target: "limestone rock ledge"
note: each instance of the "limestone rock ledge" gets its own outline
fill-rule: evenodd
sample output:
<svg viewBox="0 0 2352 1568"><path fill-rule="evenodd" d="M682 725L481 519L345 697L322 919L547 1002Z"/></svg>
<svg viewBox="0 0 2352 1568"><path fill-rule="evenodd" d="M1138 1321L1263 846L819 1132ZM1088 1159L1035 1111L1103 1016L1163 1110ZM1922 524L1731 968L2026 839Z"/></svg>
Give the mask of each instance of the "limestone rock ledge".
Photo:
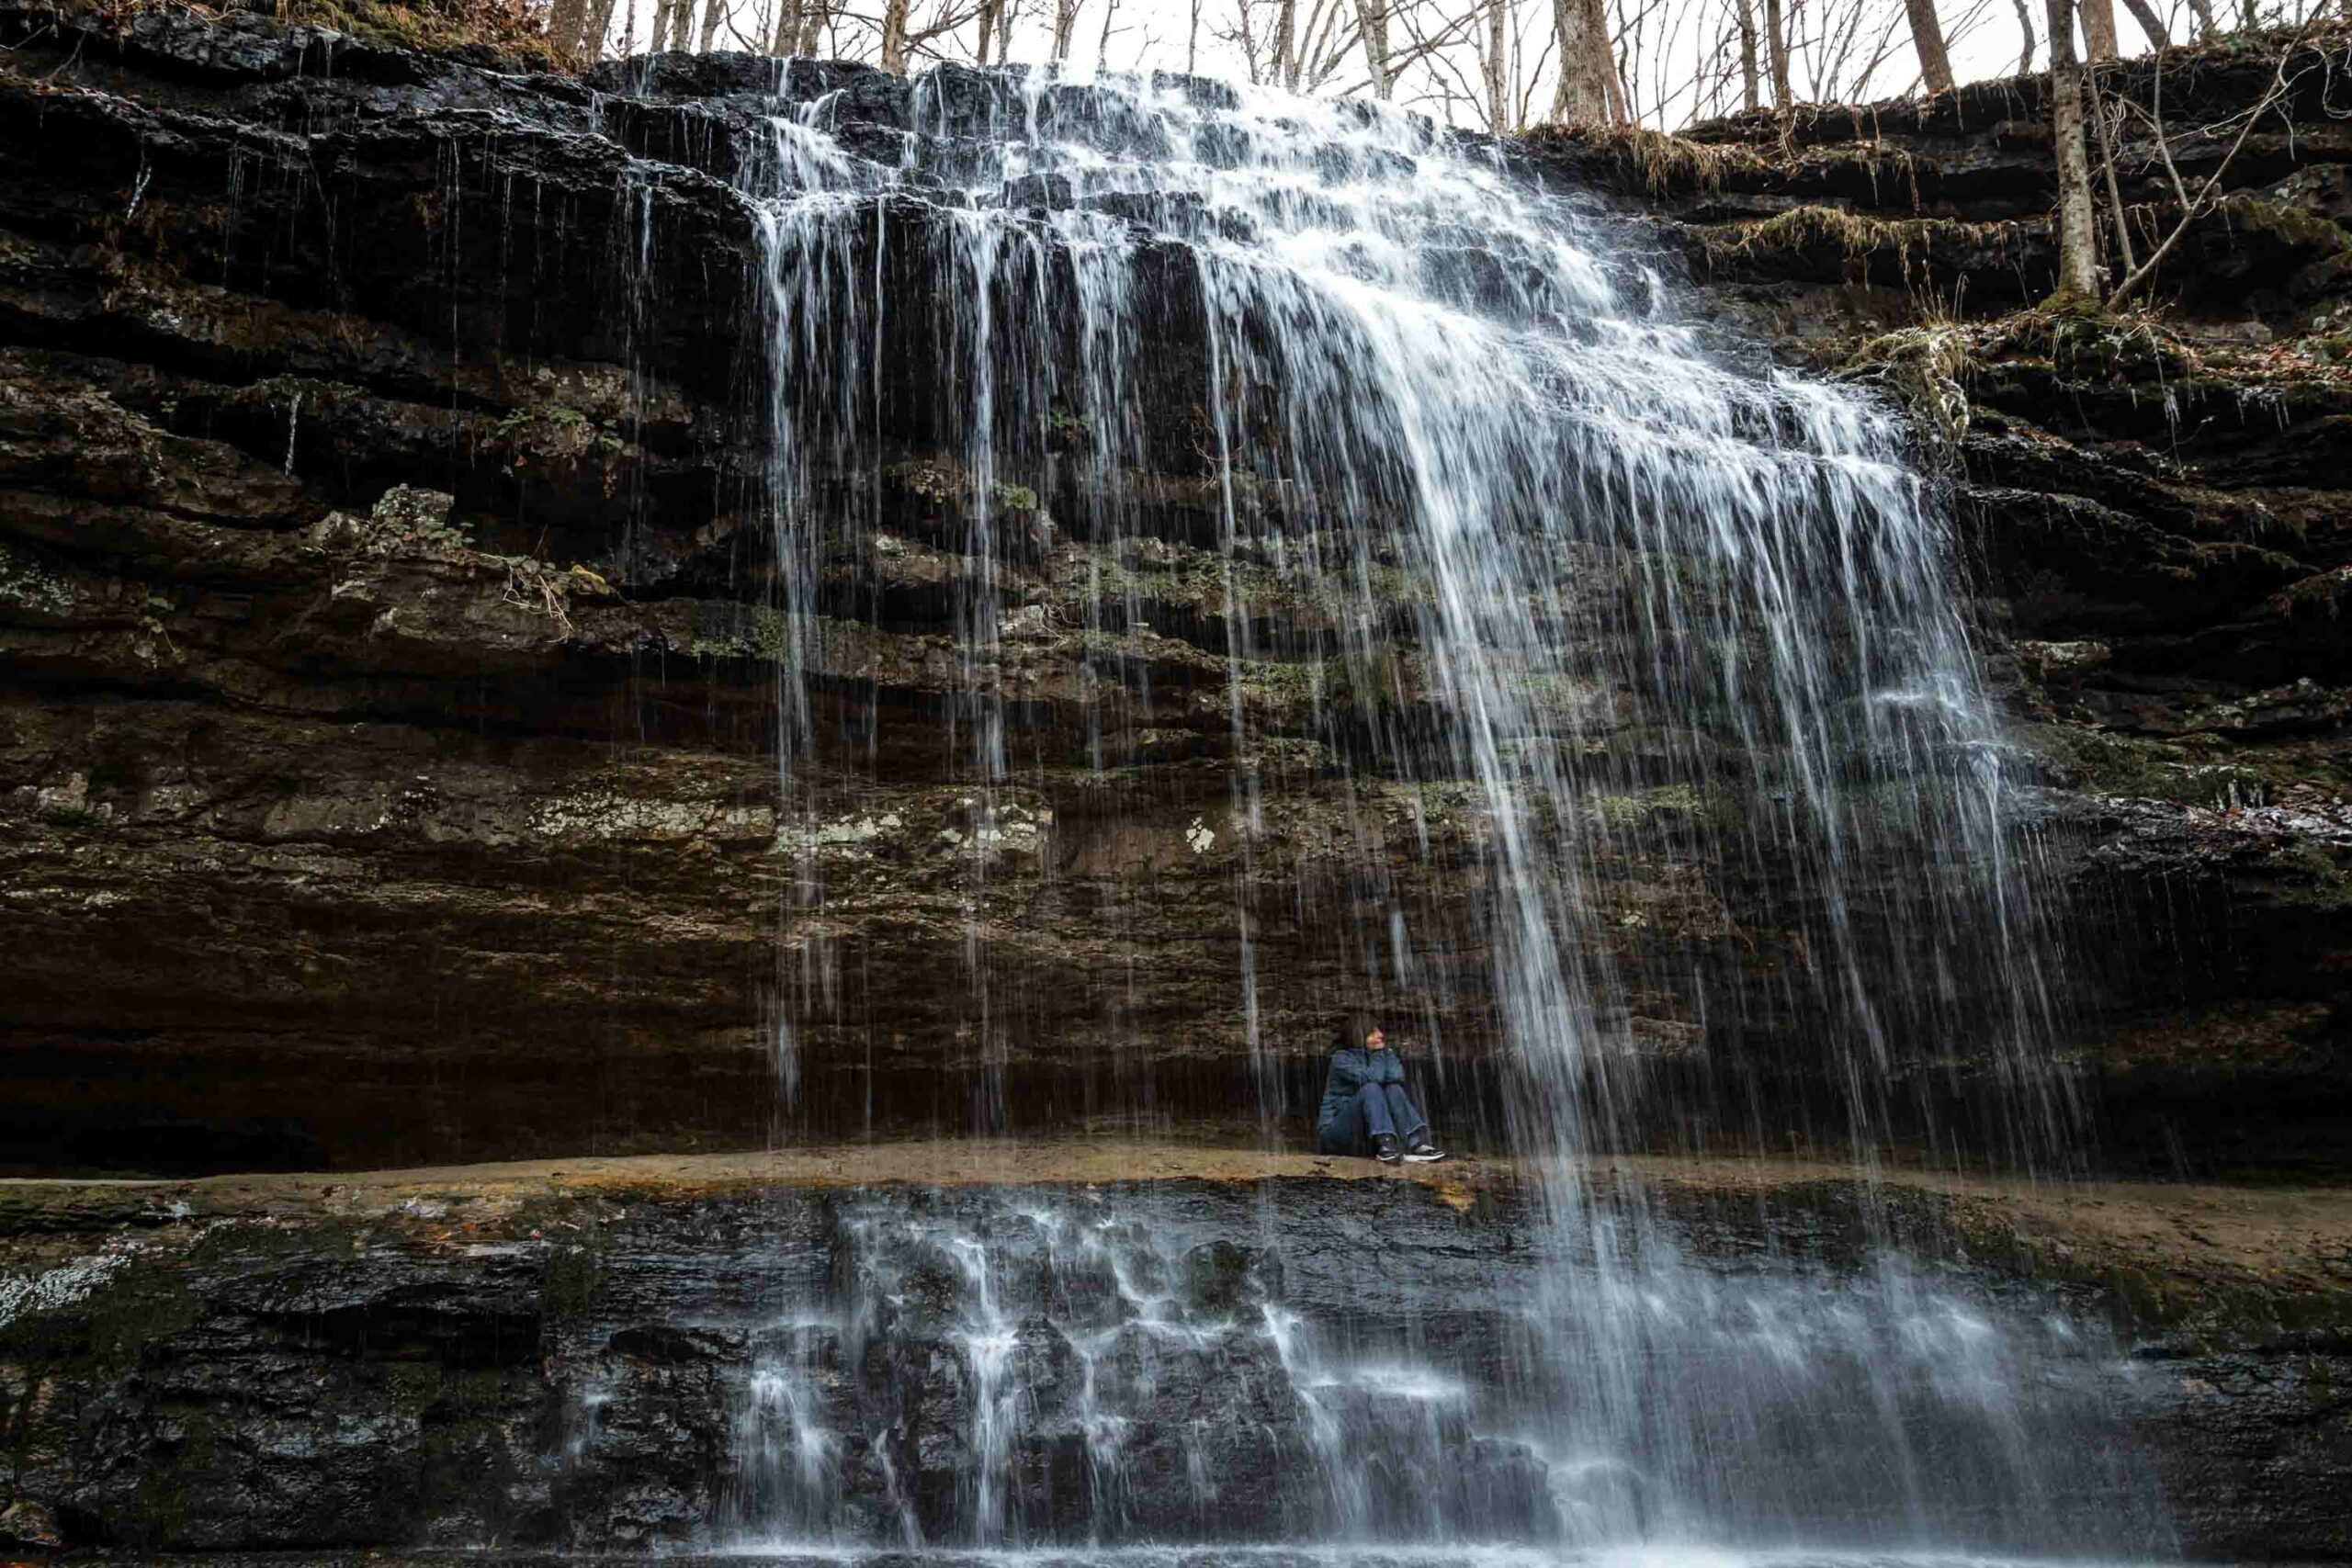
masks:
<svg viewBox="0 0 2352 1568"><path fill-rule="evenodd" d="M797 1455L781 1394L763 1404L753 1371L797 1378L790 1419L842 1434L826 1519L847 1532L942 1540L974 1504L956 1488L974 1462L973 1286L924 1235L986 1238L1023 1380L1007 1517L1031 1539L1254 1540L1311 1526L1319 1459L1300 1387L1345 1388L1295 1371L1296 1345L1252 1325L1298 1320L1360 1357L1419 1359L1475 1388L1512 1376L1513 1325L1542 1245L1518 1168L1476 1163L1396 1175L1363 1163L1113 1141L1068 1145L929 1145L173 1183L0 1184L0 1526L14 1545L156 1550L710 1546L810 1513L790 1461L763 1469L763 1441ZM2351 1209L2338 1193L2285 1189L2036 1187L1897 1175L1883 1196L1895 1230L1999 1313L2075 1315L2088 1361L2052 1374L2101 1391L2126 1491L2157 1485L2192 1557L2324 1561L2352 1552L2337 1498L2352 1471L2336 1412L2347 1363ZM1860 1264L1861 1190L1836 1168L1645 1161L1597 1172L1602 1196L1638 1179L1702 1267L1747 1291L1792 1256L1836 1279ZM1438 1405L1391 1436L1441 1443L1447 1460L1414 1506L1475 1507L1490 1538L1545 1530L1529 1457ZM1127 1339L1080 1366L1069 1348L1138 1310L1231 1336L1198 1362L1171 1339L1146 1367ZM1120 1402L1121 1492L1102 1492L1095 1395ZM880 1281L890 1303L854 1345L816 1335ZM1375 1226L1409 1267L1365 1269L1362 1251ZM1377 1404L1323 1406L1323 1419L1381 1419ZM2077 1498L2124 1517L2147 1495Z"/></svg>

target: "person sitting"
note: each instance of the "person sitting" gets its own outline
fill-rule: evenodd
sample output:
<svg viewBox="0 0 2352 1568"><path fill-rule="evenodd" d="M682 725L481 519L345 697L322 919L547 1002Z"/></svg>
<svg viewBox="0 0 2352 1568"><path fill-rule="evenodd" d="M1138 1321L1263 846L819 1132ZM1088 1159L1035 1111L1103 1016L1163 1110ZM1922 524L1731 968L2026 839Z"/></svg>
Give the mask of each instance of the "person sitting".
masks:
<svg viewBox="0 0 2352 1568"><path fill-rule="evenodd" d="M1326 1155L1369 1156L1385 1164L1437 1161L1446 1157L1428 1138L1428 1123L1408 1094L1402 1060L1387 1044L1384 1032L1369 1020L1356 1019L1340 1027L1335 1044L1316 1127L1317 1149Z"/></svg>

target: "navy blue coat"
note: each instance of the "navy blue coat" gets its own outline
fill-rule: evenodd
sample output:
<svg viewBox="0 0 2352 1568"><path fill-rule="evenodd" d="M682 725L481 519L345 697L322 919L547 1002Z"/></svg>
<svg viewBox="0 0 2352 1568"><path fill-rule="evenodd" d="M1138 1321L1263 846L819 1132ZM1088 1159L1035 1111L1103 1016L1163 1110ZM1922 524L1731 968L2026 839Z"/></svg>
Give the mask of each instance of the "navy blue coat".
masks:
<svg viewBox="0 0 2352 1568"><path fill-rule="evenodd" d="M1394 1049L1345 1048L1331 1053L1329 1071L1317 1122L1317 1131L1328 1126L1352 1101L1362 1087L1368 1084L1405 1083L1405 1070L1400 1057Z"/></svg>

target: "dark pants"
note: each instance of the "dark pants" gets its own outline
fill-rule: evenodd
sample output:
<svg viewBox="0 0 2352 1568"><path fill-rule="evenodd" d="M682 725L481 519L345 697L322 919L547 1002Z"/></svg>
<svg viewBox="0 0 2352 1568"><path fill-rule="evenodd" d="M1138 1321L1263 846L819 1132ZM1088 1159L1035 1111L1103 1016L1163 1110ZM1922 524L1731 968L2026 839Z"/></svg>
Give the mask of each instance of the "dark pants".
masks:
<svg viewBox="0 0 2352 1568"><path fill-rule="evenodd" d="M1373 1137L1385 1134L1397 1137L1408 1146L1427 1134L1427 1122L1408 1099L1401 1083L1363 1084L1353 1098L1317 1129L1317 1148L1323 1154L1362 1156L1371 1154Z"/></svg>

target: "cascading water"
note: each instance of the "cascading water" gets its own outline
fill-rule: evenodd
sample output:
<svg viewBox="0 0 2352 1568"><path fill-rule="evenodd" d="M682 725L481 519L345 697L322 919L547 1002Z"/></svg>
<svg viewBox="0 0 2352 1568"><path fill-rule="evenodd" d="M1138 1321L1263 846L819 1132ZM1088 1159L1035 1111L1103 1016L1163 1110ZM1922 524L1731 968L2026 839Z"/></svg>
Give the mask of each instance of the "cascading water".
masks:
<svg viewBox="0 0 2352 1568"><path fill-rule="evenodd" d="M1202 84L938 71L877 113L853 75L801 63L781 70L760 141L733 170L760 236L788 839L801 852L777 1037L788 1092L796 1028L841 1010L823 939L837 772L810 764L820 722L858 729L846 698L818 717L813 671L854 668L857 626L887 616L838 566L908 547L884 527L884 492L926 505L955 634L938 765L967 813L960 831L973 1133L1007 1130L1002 1013L983 937L989 876L1045 825L1023 799L1023 647L1044 638L1081 651L1091 761L1106 774L1153 744L1156 660L1220 659L1229 765L1195 833L1239 840L1238 1010L1262 1055L1251 931L1285 900L1264 783L1285 771L1409 810L1424 858L1459 852L1476 866L1472 897L1453 903L1367 853L1339 893L1352 938L1335 1002L1380 999L1421 1019L1430 1047L1486 1062L1487 1137L1542 1169L1533 1272L1509 1291L1498 1364L1459 1365L1428 1344L1340 1348L1265 1280L1211 1300L1140 1281L1182 1261L1101 1221L999 1207L945 1223L884 1203L854 1218L821 1322L788 1300L746 1376L736 1523L753 1539L988 1545L1082 1537L1092 1543L1223 1533L1214 1498L1238 1482L1182 1431L1154 1430L1136 1386L1165 1373L1283 1407L1259 1458L1313 1476L1280 1511L1291 1540L1677 1541L2064 1551L2149 1544L2098 1426L2099 1345L1880 1245L1859 1268L1704 1263L1630 1178L1596 1191L1586 1162L1672 1128L1677 1065L1644 1042L1661 1013L1704 1039L1804 1043L1792 1075L1829 1086L1812 1135L1869 1153L1899 1128L1954 1154L1934 1111L1941 1069L1984 1063L2007 1088L1996 1156L2047 1161L2065 1124L2063 1087L2041 1068L2051 938L2005 798L2002 745L1954 602L1948 539L1893 419L1853 395L1710 348L1608 217L1538 184L1512 152L1374 106L1300 101ZM931 1325L955 1350L967 1472L951 1500L902 1497L871 1349L908 1335L905 1275L945 1269ZM1140 566L1205 561L1222 615L1173 643L1146 624ZM1672 997L1624 961L1625 939L1674 918L1690 954ZM1188 1475L1193 1514L1132 1507L1137 1450ZM892 1506L850 1517L827 1501L850 1458L888 1470ZM1033 1464L1041 1401L1068 1403L1064 1467ZM1741 972L1762 928L1803 962ZM1261 1122L1295 1111L1261 1054ZM1023 586L1046 560L1084 588L1060 600ZM1072 1278L1111 1280L1074 1306Z"/></svg>

